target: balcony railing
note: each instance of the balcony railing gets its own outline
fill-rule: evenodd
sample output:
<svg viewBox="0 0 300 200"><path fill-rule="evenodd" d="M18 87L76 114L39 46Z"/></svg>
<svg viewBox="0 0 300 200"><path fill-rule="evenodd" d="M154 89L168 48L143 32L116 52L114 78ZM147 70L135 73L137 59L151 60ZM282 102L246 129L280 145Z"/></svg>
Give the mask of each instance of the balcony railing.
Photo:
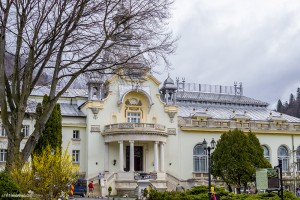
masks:
<svg viewBox="0 0 300 200"><path fill-rule="evenodd" d="M137 132L144 133L142 132L164 133L166 134L166 127L163 125L151 123L119 123L115 124L110 124L105 126L104 129L104 133L122 132L126 133L127 132L133 132L131 131Z"/></svg>

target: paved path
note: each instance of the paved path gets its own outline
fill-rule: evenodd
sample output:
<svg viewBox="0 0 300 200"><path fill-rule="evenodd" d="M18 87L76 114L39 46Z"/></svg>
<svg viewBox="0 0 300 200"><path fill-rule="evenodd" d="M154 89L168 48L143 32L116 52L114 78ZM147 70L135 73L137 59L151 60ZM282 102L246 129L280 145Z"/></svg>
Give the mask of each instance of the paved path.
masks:
<svg viewBox="0 0 300 200"><path fill-rule="evenodd" d="M72 199L75 200L107 200L109 199L105 197L101 198L86 197L78 197L76 196ZM111 198L108 200L112 200L112 198Z"/></svg>

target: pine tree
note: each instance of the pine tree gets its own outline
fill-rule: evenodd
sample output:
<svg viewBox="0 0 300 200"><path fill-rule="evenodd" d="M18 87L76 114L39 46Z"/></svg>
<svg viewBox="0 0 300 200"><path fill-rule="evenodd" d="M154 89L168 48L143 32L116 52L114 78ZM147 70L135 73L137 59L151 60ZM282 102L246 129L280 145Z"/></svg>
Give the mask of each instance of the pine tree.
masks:
<svg viewBox="0 0 300 200"><path fill-rule="evenodd" d="M294 105L295 100L294 96L291 92L289 101L289 105L290 107L293 103Z"/></svg>
<svg viewBox="0 0 300 200"><path fill-rule="evenodd" d="M35 148L34 153L41 153L44 148L48 145L50 145L52 149L60 148L61 150L62 140L62 120L60 106L61 105L57 104L56 105L53 110L50 117L47 122L45 126L45 128L42 135L39 140ZM47 102L49 97L45 94L42 105L40 104L38 105L36 110L38 114L43 111L43 106Z"/></svg>
<svg viewBox="0 0 300 200"><path fill-rule="evenodd" d="M282 103L280 99L279 99L277 104L277 108L276 111L281 112L283 112L283 108L284 108Z"/></svg>

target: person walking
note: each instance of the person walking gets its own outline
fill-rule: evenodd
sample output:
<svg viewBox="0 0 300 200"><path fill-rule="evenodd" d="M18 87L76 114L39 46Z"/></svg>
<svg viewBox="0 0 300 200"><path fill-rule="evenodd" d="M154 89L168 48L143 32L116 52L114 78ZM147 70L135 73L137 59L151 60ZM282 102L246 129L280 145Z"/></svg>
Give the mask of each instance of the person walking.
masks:
<svg viewBox="0 0 300 200"><path fill-rule="evenodd" d="M93 181L91 181L88 186L89 190L89 193L88 198L89 196L93 197L94 195L93 196L94 186Z"/></svg>

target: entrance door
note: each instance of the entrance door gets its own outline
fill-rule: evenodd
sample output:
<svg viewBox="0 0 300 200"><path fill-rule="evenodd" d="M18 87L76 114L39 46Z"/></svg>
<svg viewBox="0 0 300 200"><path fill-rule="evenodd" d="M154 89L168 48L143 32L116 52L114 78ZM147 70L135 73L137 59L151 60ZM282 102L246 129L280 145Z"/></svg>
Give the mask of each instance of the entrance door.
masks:
<svg viewBox="0 0 300 200"><path fill-rule="evenodd" d="M134 171L143 171L143 147L141 146L134 146ZM126 169L125 167L124 171L129 171L130 169L130 146L126 146Z"/></svg>

